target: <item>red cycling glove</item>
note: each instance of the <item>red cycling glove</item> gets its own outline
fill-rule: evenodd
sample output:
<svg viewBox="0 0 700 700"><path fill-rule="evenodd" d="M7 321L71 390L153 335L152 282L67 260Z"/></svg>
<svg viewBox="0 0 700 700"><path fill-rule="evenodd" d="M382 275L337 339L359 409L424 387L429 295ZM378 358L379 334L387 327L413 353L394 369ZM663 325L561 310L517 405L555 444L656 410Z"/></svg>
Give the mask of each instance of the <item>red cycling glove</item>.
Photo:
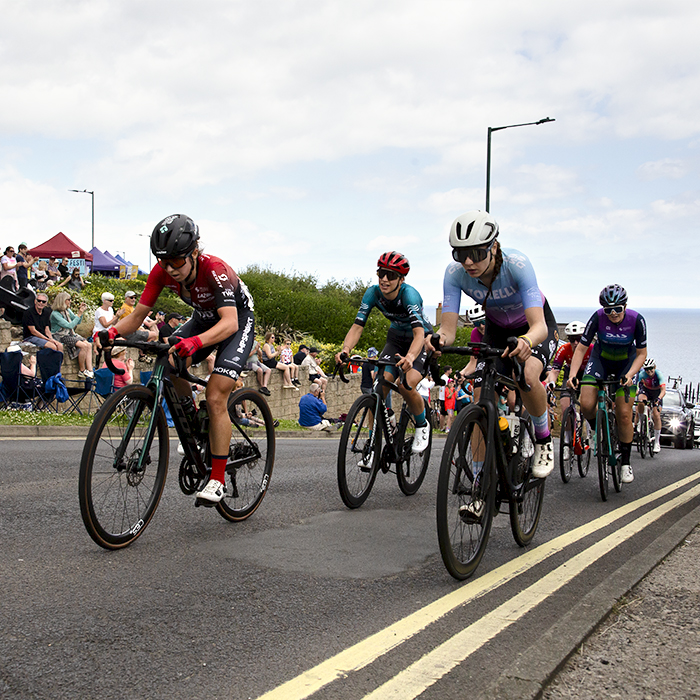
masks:
<svg viewBox="0 0 700 700"><path fill-rule="evenodd" d="M185 358L190 356L203 347L203 344L199 336L195 336L188 338L184 338L174 345L175 352L181 357Z"/></svg>
<svg viewBox="0 0 700 700"><path fill-rule="evenodd" d="M100 333L106 332L110 342L114 340L115 338L119 336L119 333L113 325L105 331L101 331L96 332L93 336L93 341L97 340Z"/></svg>

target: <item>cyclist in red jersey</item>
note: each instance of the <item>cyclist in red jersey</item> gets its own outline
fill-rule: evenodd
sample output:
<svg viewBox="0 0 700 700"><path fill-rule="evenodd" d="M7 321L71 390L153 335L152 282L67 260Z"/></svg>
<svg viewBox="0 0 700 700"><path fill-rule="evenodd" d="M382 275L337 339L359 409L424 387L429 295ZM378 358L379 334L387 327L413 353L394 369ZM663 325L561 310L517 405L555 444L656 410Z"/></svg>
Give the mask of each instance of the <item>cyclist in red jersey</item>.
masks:
<svg viewBox="0 0 700 700"><path fill-rule="evenodd" d="M206 397L210 420L209 437L212 465L210 478L205 486L196 496L203 504L211 505L221 501L225 491L225 467L228 458L232 427L227 408L228 399L251 351L254 340L253 301L245 285L230 266L218 257L202 253L198 243L200 234L197 225L187 216L178 214L167 217L157 224L151 236L151 250L159 262L150 272L146 286L134 311L108 330L110 340L118 335L127 336L137 329L154 305L164 287L168 287L194 309L191 319L172 334L180 339L169 351L187 359L188 364L202 362L215 348L218 354L206 390ZM191 396L191 387L185 379L172 377L176 390L181 397Z"/></svg>
<svg viewBox="0 0 700 700"><path fill-rule="evenodd" d="M580 342L582 334L585 329L585 323L574 321L565 326L565 331L568 341L560 346L557 350L551 364L551 368L547 376L546 385L549 388L554 388L561 370L564 369L564 376L562 386L566 388L573 355ZM561 416L570 404L570 400L567 395L562 394L560 401ZM582 368L584 367L589 358L594 344L592 342L587 350L582 364ZM581 380L583 373L581 369L578 379Z"/></svg>

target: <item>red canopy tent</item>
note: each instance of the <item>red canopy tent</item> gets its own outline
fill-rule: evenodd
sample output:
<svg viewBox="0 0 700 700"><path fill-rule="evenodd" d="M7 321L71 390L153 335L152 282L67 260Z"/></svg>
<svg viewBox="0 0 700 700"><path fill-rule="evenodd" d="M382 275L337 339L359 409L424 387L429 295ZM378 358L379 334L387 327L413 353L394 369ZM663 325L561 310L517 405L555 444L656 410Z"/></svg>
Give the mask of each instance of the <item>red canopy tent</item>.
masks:
<svg viewBox="0 0 700 700"><path fill-rule="evenodd" d="M92 254L86 251L72 241L64 233L60 232L40 245L28 251L31 256L38 258L45 258L54 257L58 259L65 257L69 259L83 259L88 262L92 262L93 258Z"/></svg>

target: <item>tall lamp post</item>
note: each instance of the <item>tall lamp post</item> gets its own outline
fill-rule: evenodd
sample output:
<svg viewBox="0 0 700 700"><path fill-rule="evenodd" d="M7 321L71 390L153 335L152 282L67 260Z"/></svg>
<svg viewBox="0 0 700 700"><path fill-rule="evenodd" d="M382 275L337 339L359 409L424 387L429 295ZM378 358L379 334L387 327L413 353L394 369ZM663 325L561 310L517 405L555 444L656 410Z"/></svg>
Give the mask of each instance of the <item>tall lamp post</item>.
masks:
<svg viewBox="0 0 700 700"><path fill-rule="evenodd" d="M493 132L510 128L532 125L538 125L549 122L553 122L556 120L548 117L533 122L494 127L488 127L487 134L487 154L486 177L486 197L485 210L490 213L490 179L491 157L491 136Z"/></svg>
<svg viewBox="0 0 700 700"><path fill-rule="evenodd" d="M149 239L148 249L149 261L149 265L148 272L149 274L152 268L151 257L151 250L150 241L151 235L149 234L135 234L140 237L145 237Z"/></svg>
<svg viewBox="0 0 700 700"><path fill-rule="evenodd" d="M85 189L84 190L70 189L69 191L81 193L87 193L91 195L92 203L92 242L91 249L95 247L94 234L94 191L89 191Z"/></svg>

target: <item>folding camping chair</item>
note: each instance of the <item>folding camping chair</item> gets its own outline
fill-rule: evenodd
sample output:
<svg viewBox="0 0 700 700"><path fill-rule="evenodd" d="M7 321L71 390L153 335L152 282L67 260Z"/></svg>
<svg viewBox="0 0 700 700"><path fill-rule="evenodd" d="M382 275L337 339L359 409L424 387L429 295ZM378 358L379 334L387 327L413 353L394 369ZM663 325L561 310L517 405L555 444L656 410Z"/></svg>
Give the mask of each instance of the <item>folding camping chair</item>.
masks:
<svg viewBox="0 0 700 700"><path fill-rule="evenodd" d="M163 408L165 414L166 420L168 427L174 427L174 423L168 407L164 399L162 399L161 404ZM140 371L140 381L142 385L146 386L152 375L152 371Z"/></svg>
<svg viewBox="0 0 700 700"><path fill-rule="evenodd" d="M33 378L22 376L21 371L22 356L21 352L12 352L6 351L0 354L0 372L2 379L0 386L0 406L5 409L12 408L33 409L37 395L36 383Z"/></svg>
<svg viewBox="0 0 700 700"><path fill-rule="evenodd" d="M93 405L99 407L114 390L114 374L107 368L102 368L94 371L94 379L88 381L90 393L88 409L88 413L93 412Z"/></svg>
<svg viewBox="0 0 700 700"><path fill-rule="evenodd" d="M37 390L40 402L46 409L58 413L60 403L69 404L62 412L67 413L75 411L83 415L79 405L83 398L90 394L90 386L86 380L64 380L61 374L64 353L43 347L37 354L37 364L42 380L42 384Z"/></svg>

